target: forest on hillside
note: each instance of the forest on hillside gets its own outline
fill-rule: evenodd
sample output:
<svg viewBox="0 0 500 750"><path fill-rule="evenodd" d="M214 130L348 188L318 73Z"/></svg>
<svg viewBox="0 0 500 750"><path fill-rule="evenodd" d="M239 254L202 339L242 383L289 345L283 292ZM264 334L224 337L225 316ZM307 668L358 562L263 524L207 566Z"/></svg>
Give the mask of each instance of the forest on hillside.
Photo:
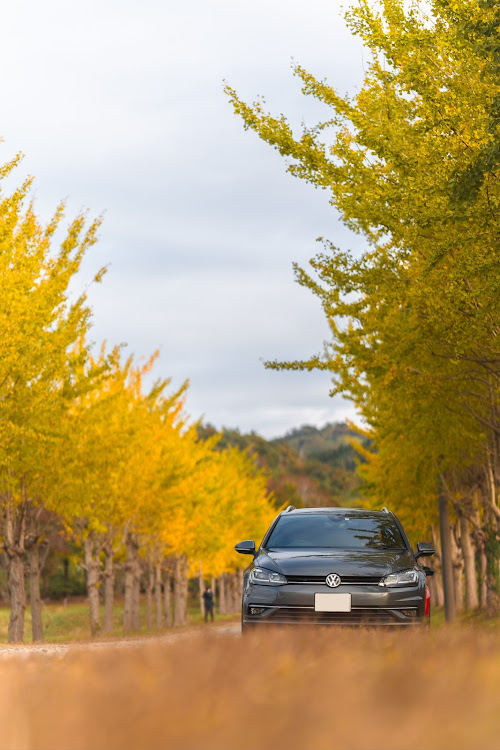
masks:
<svg viewBox="0 0 500 750"><path fill-rule="evenodd" d="M223 448L234 446L253 455L259 467L268 478L268 490L273 493L277 508L290 504L300 507L309 507L355 505L359 500L360 480L356 472L356 465L363 460L351 443L360 442L365 448L368 442L345 423L329 423L322 428L306 425L295 428L281 437L267 440L254 432L243 434L237 429L223 429L219 446ZM199 427L199 433L203 438L215 434L215 428L209 424Z"/></svg>

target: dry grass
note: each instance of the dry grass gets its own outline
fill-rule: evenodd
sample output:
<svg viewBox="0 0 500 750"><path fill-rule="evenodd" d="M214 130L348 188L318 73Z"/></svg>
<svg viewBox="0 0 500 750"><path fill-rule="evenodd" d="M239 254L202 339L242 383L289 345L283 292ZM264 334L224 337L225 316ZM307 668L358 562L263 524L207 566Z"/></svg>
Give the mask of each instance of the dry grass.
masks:
<svg viewBox="0 0 500 750"><path fill-rule="evenodd" d="M54 656L41 653L7 656L0 661L0 705L1 747L7 750L116 750L251 750L337 750L488 749L500 748L500 639L498 631L458 627L408 633L332 630L268 632L242 638L234 636L202 637L171 643L145 643L138 648L120 649L109 647Z"/></svg>

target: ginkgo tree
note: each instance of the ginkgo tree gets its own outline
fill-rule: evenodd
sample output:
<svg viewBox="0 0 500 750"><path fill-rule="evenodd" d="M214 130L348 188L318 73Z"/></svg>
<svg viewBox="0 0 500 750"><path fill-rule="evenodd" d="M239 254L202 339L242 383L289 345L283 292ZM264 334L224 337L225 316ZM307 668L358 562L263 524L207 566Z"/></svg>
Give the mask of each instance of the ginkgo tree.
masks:
<svg viewBox="0 0 500 750"><path fill-rule="evenodd" d="M61 417L74 395L77 384L72 375L80 353L73 346L88 329L89 311L84 294L71 302L69 295L69 284L79 269L85 252L95 241L99 221L87 222L85 215L76 216L59 245L54 244L54 236L63 219L64 205L60 206L49 223L44 226L37 218L29 200L31 180L12 193L0 195L0 275L2 282L0 309L0 492L3 528L2 543L6 561L11 605L9 640L22 640L26 602L24 579L24 557L29 554L32 573L38 579L38 549L42 536L38 509L40 477L47 468L45 460L47 446L56 438ZM5 178L17 164L16 159L1 170L0 177Z"/></svg>
<svg viewBox="0 0 500 750"><path fill-rule="evenodd" d="M91 222L81 213L70 223L60 243L56 241L65 214L62 204L46 226L39 221L29 200L31 180L9 195L0 195L0 276L3 284L0 305L0 539L6 564L11 606L9 642L23 641L26 603L25 566L29 563L33 640L43 640L40 588L40 549L46 550L50 531L66 535L81 548L87 586L91 634L101 629L100 602L102 588L105 594L104 628L112 630L116 561L125 569L124 629L138 628L140 589L147 566L148 622L150 626L151 592L155 587L157 606L162 583L158 570L174 565L177 572L175 609L178 623L186 618L187 573L194 562L204 559L212 573L237 567L228 552L253 501L255 524L266 523L271 505L263 478L247 457L237 451L216 452L217 437L203 442L196 427L183 412L187 382L170 392L168 379L149 380L157 354L138 366L131 357L124 359L119 346L96 354L88 336L91 312L84 294L76 298L70 291L86 251L96 240L99 220ZM0 169L0 180L10 175L18 159ZM164 586L167 611L169 586Z"/></svg>
<svg viewBox="0 0 500 750"><path fill-rule="evenodd" d="M486 565L487 609L493 615L500 607L498 484L500 475L500 355L497 338L500 331L500 253L497 228L500 193L498 178L500 77L499 72L498 4L487 0L434 0L426 4L401 0L361 0L346 13L349 26L363 41L369 54L362 86L354 98L343 94L299 65L293 66L304 93L325 105L326 118L296 133L284 116L274 117L266 112L261 101L249 106L228 86L227 92L242 122L286 157L290 173L328 192L331 202L349 228L365 237L367 247L361 255L342 251L329 242L311 262L311 270L296 268L297 280L319 296L333 334L325 352L304 362L270 363L274 367L331 370L334 378L333 392L341 392L356 403L363 418L370 425L379 456L368 471L371 496L404 506L412 516L425 506L429 524L436 514L437 485L447 488L456 512L469 524L473 524Z"/></svg>

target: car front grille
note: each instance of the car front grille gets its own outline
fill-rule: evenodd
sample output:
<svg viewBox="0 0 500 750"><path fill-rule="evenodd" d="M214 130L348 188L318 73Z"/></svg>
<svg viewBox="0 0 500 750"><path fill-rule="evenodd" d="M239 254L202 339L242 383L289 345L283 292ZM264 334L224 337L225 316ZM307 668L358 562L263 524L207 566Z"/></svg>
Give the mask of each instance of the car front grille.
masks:
<svg viewBox="0 0 500 750"><path fill-rule="evenodd" d="M341 585L379 585L381 578L380 576L368 576L341 576ZM287 582L291 584L326 584L326 576L315 576L311 575L305 576L286 575Z"/></svg>
<svg viewBox="0 0 500 750"><path fill-rule="evenodd" d="M415 610L413 617L407 617L401 611L382 608L354 608L349 612L316 612L313 608L301 607L280 607L274 609L271 613L259 619L261 623L288 624L308 624L323 625L335 624L348 626L353 625L363 625L367 626L388 625L418 624L420 621Z"/></svg>

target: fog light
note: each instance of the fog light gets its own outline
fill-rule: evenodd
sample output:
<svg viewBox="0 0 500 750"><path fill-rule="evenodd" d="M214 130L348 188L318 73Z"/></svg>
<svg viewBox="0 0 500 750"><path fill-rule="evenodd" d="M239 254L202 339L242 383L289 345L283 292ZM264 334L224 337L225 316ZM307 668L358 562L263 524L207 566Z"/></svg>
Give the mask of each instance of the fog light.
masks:
<svg viewBox="0 0 500 750"><path fill-rule="evenodd" d="M417 610L415 609L405 609L401 611L405 616L410 617L415 617L417 614Z"/></svg>
<svg viewBox="0 0 500 750"><path fill-rule="evenodd" d="M253 615L259 615L266 611L264 610L267 608L261 607L250 607L250 614Z"/></svg>

